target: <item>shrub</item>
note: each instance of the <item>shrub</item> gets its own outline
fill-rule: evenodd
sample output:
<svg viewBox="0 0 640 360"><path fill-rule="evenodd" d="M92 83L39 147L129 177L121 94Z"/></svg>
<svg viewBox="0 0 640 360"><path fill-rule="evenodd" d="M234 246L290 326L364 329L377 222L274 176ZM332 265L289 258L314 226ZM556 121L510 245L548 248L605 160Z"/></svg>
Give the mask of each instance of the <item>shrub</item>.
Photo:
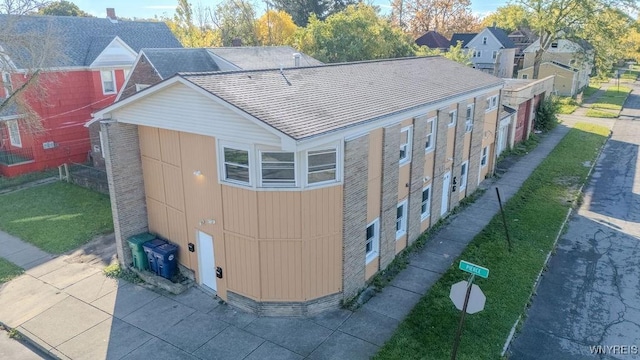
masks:
<svg viewBox="0 0 640 360"><path fill-rule="evenodd" d="M535 129L542 131L548 131L554 128L558 123L558 119L556 115L557 111L557 105L554 99L545 99L540 103L536 112Z"/></svg>

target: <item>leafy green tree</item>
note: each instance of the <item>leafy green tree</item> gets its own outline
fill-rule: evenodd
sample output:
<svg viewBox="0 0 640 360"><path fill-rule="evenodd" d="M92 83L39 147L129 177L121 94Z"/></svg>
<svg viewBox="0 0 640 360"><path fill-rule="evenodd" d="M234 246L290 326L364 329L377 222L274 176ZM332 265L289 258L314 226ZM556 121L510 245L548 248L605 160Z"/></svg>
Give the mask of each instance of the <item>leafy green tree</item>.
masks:
<svg viewBox="0 0 640 360"><path fill-rule="evenodd" d="M330 63L401 57L414 55L413 41L399 29L390 25L388 21L381 18L373 7L363 4L350 5L343 11L329 16L324 21L312 15L306 28L300 29L296 35L297 46L300 50L321 61Z"/></svg>
<svg viewBox="0 0 640 360"><path fill-rule="evenodd" d="M256 46L260 44L256 16L256 10L252 3L246 0L225 0L216 6L215 12L211 12L210 18L216 26L220 36L223 46L232 46L235 40L239 39L242 45L247 45Z"/></svg>
<svg viewBox="0 0 640 360"><path fill-rule="evenodd" d="M509 32L511 32L523 28L529 28L529 19L531 15L524 6L516 4L511 4L499 7L495 11L483 18L482 25L484 27L496 26L504 29Z"/></svg>
<svg viewBox="0 0 640 360"><path fill-rule="evenodd" d="M207 47L220 45L220 39L219 35L206 20L207 14L207 9L199 6L194 9L191 3L186 0L178 0L178 5L173 19L164 19L170 29L184 47Z"/></svg>
<svg viewBox="0 0 640 360"><path fill-rule="evenodd" d="M462 42L458 41L454 47L453 45L445 52L439 49L431 49L425 46L421 46L416 52L416 55L421 56L430 56L435 55L442 56L446 58L457 62L462 64L466 66L472 66L473 64L471 59L472 55L471 52L465 50L462 46Z"/></svg>
<svg viewBox="0 0 640 360"><path fill-rule="evenodd" d="M344 9L349 5L356 4L358 0L273 0L272 3L277 10L281 10L286 12L292 16L294 23L298 26L303 27L307 25L311 15L315 15L318 19L323 20L327 17Z"/></svg>
<svg viewBox="0 0 640 360"><path fill-rule="evenodd" d="M91 15L82 10L75 4L69 1L63 0L52 2L46 6L39 9L37 14L44 15L66 16L85 17L92 17Z"/></svg>

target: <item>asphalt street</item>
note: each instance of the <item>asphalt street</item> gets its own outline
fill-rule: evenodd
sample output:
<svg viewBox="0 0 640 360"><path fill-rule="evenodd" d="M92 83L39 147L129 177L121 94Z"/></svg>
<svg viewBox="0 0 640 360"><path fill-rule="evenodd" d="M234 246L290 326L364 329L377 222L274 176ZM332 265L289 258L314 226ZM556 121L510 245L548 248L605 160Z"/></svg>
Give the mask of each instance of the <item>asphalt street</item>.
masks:
<svg viewBox="0 0 640 360"><path fill-rule="evenodd" d="M640 176L638 149L640 142L640 120L618 120L613 127L613 134L596 165L590 182L585 190L584 202L570 220L567 231L559 241L556 254L550 260L548 271L544 273L523 326L510 348L510 359L640 359ZM624 116L629 119L637 118L640 107L640 96L633 94L625 106Z"/></svg>

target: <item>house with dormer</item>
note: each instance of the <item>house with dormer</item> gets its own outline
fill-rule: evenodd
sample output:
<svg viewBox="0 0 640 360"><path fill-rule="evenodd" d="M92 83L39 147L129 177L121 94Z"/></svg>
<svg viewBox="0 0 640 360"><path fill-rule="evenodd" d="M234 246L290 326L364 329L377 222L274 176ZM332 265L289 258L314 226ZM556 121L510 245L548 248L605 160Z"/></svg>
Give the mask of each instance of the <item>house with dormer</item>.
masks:
<svg viewBox="0 0 640 360"><path fill-rule="evenodd" d="M451 45L456 46L458 41L462 42L463 48L470 52L472 56L471 60L475 68L492 75L504 78L511 78L513 75L516 47L504 30L496 27L488 27L476 34L453 34L451 41Z"/></svg>
<svg viewBox="0 0 640 360"><path fill-rule="evenodd" d="M62 55L56 62L44 60L38 68L39 72L46 75L37 86L46 91L40 96L28 96L23 99L26 106L14 105L6 107L0 114L0 176L12 176L55 167L63 163L87 161L90 151L89 131L84 125L91 117L91 113L113 103L141 49L146 47L177 48L183 47L163 22L118 21L114 9L107 9L108 18L49 16L24 16L0 15L0 27L11 26L13 32L38 36L56 36L57 51ZM26 62L19 49L13 49L9 44L1 44L12 67L3 69L0 97L7 99L12 91L25 81L26 68L33 65ZM37 127L27 123L27 113L38 121Z"/></svg>

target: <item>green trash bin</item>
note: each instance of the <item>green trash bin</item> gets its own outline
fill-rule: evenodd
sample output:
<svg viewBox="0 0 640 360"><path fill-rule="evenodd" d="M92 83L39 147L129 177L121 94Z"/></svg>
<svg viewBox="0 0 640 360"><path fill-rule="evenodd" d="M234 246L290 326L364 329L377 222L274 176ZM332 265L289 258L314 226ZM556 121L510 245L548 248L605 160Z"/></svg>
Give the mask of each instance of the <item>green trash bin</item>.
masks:
<svg viewBox="0 0 640 360"><path fill-rule="evenodd" d="M146 254L143 247L143 243L152 240L156 239L156 236L149 233L142 233L133 236L128 239L128 242L132 252L133 264L134 267L139 270L148 270L148 263Z"/></svg>

